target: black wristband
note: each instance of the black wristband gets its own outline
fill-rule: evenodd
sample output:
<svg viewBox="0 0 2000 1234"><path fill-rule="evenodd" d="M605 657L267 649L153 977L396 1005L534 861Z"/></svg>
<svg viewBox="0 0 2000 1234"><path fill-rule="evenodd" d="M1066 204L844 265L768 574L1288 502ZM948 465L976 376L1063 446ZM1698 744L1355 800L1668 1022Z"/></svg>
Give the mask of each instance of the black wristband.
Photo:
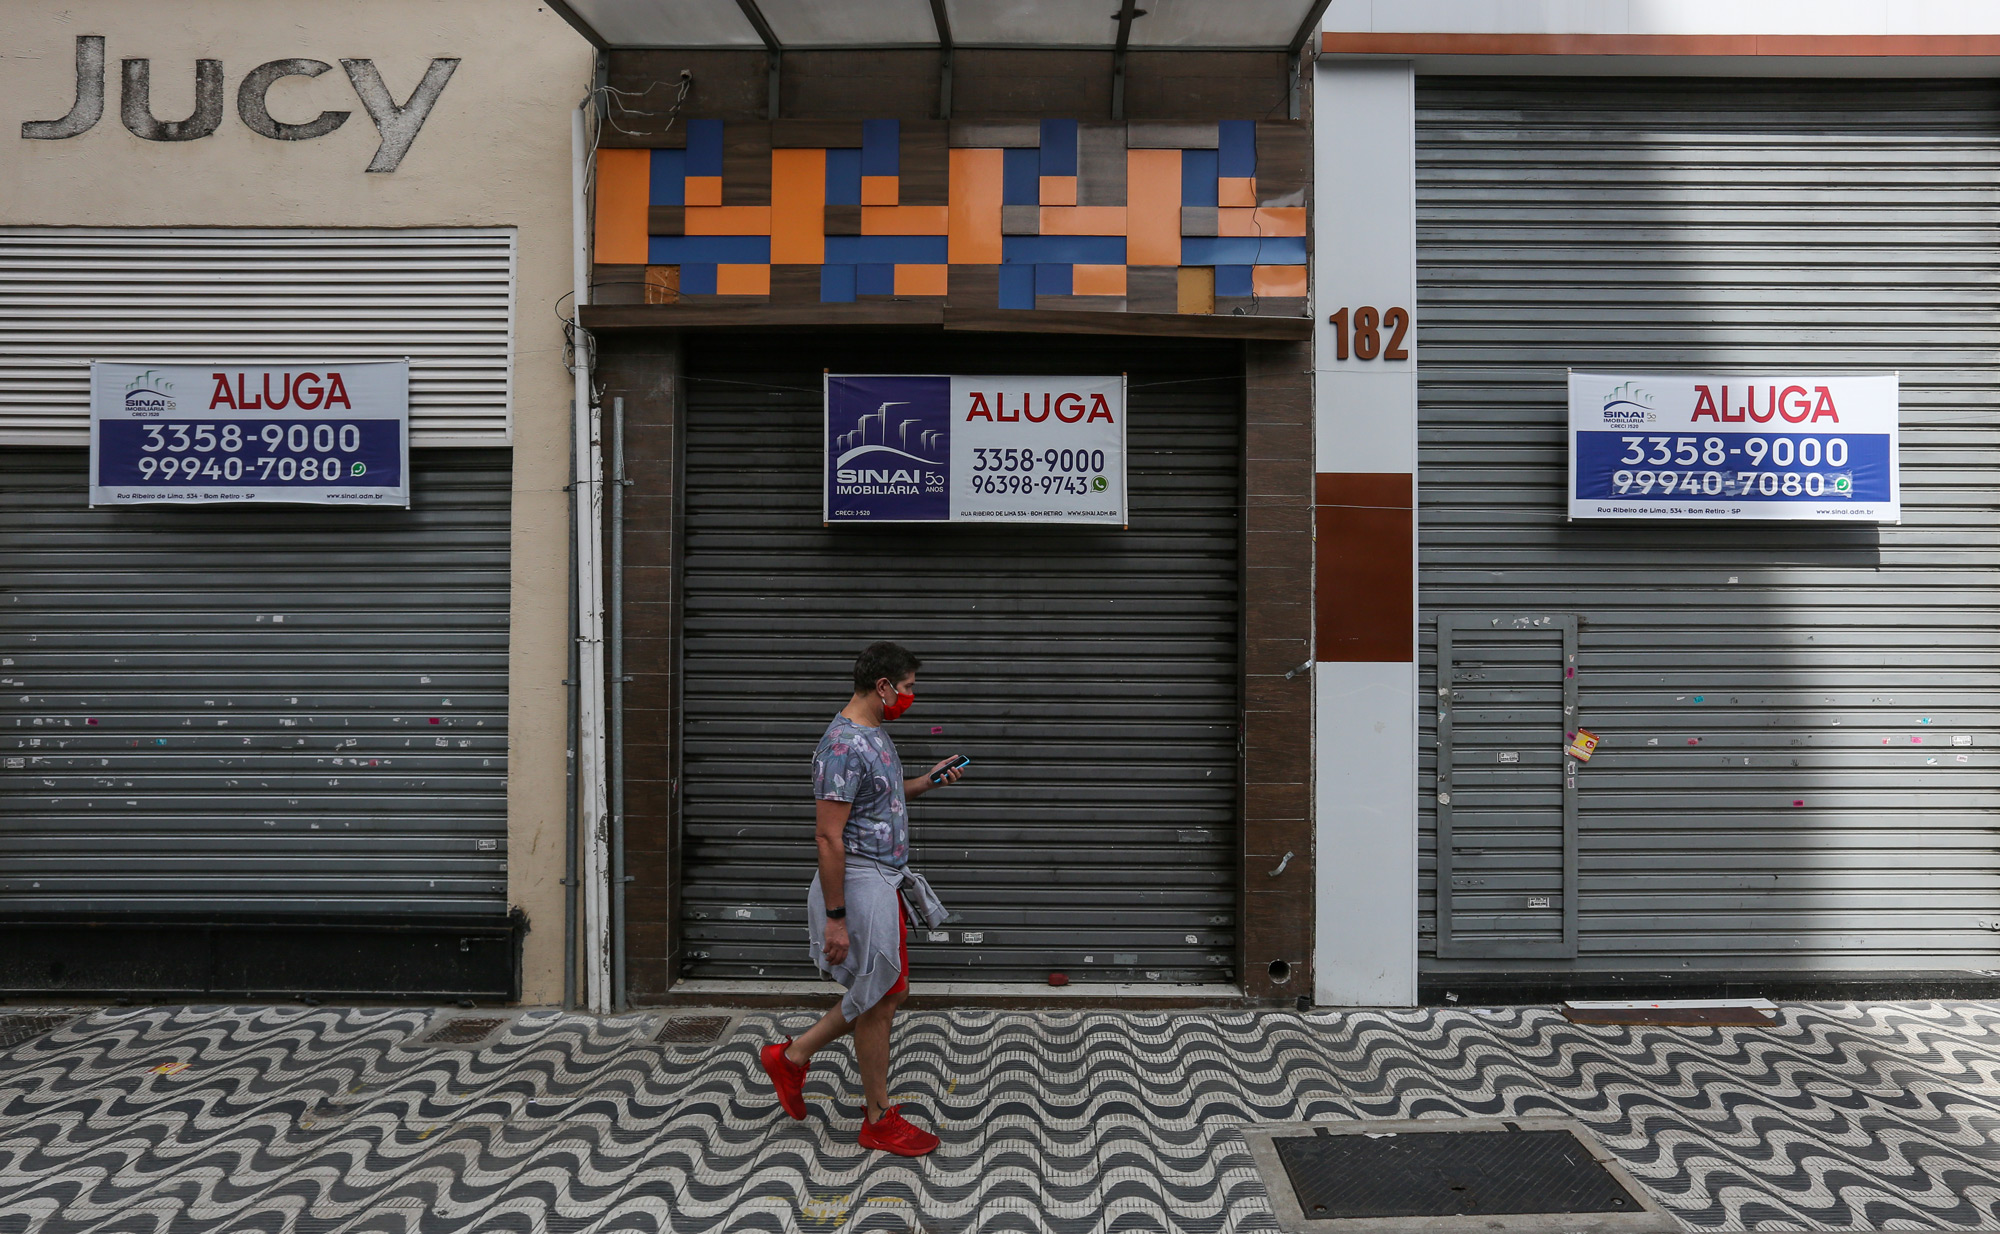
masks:
<svg viewBox="0 0 2000 1234"><path fill-rule="evenodd" d="M841 907L827 908L825 912L826 917L831 920L842 920L846 917L847 911L845 907Z"/></svg>

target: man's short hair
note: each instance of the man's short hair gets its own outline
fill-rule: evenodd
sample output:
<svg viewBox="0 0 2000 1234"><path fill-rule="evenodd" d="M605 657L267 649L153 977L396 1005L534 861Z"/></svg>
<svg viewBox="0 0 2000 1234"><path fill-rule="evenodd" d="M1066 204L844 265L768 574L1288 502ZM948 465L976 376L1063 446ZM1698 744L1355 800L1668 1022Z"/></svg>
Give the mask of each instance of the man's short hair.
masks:
<svg viewBox="0 0 2000 1234"><path fill-rule="evenodd" d="M863 651L855 662L853 674L855 689L861 691L872 689L877 681L886 678L893 684L921 668L921 660L898 643L883 641L872 644Z"/></svg>

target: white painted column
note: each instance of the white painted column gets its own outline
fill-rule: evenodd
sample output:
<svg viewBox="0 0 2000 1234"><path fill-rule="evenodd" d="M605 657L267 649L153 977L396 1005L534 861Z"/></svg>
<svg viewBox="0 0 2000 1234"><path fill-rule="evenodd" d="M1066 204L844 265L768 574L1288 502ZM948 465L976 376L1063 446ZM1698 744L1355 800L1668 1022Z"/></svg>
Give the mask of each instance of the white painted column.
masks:
<svg viewBox="0 0 2000 1234"><path fill-rule="evenodd" d="M1322 613L1315 665L1316 1001L1323 1005L1414 1005L1417 993L1417 709L1414 503L1416 456L1414 71L1408 62L1333 61L1318 64L1314 100L1315 192L1313 296L1315 322L1315 472L1322 494L1393 492L1408 475L1410 620L1335 646ZM1338 359L1330 313L1362 306L1404 308L1412 314L1408 360L1362 359L1351 344L1347 359ZM1382 511L1329 505L1318 511L1316 604L1340 605L1353 537L1335 547L1327 529L1368 525Z"/></svg>

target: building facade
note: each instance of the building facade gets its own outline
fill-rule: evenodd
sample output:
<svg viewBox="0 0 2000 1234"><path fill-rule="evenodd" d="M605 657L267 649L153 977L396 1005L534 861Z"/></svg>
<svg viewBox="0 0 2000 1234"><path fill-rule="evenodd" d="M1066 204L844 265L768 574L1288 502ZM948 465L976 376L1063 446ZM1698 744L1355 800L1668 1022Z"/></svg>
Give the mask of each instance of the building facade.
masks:
<svg viewBox="0 0 2000 1234"><path fill-rule="evenodd" d="M1360 1004L1628 990L1635 994L1987 988L1995 958L1994 734L2000 711L1993 673L1995 427L1990 296L2000 98L1991 81L2000 27L1970 28L1966 9L1850 3L1773 13L1778 6L1536 6L1496 2L1433 8L1347 2L1328 9L1316 71L1316 146L1316 730L1319 1001ZM1723 420L1771 420L1765 374L1895 375L1900 391L1900 522L1571 518L1570 372L1739 381ZM1382 346L1362 346L1362 314L1380 318ZM1400 355L1387 345L1390 316L1410 326Z"/></svg>
<svg viewBox="0 0 2000 1234"><path fill-rule="evenodd" d="M214 5L93 1L10 6L0 98L9 172L0 185L0 584L8 596L0 623L0 837L0 987L12 992L426 995L555 1001L562 995L570 379L561 317L572 282L569 115L591 86L592 50L546 5L472 2ZM90 506L86 476L91 361L168 365L327 364L408 358L413 501L406 511L294 506Z"/></svg>
<svg viewBox="0 0 2000 1234"><path fill-rule="evenodd" d="M956 916L911 941L917 977L1016 998L1067 977L1073 994L1293 1001L1312 988L1308 790L1310 511L1310 89L1294 57L1315 30L1308 2L1252 6L1245 21L995 11L988 5L679 6L576 3L577 24L604 44L607 106L594 148L591 330L624 504L610 534L625 554L609 605L623 661L610 815L622 836L623 972L631 1000L794 997L817 989L804 938L804 894L814 862L804 787L808 752L849 693L848 668L864 644L893 637L924 657L919 705L895 731L908 767L964 751L976 768L964 783L914 806L912 851ZM1121 525L840 523L822 505L825 383L847 373L1123 382L1129 521Z"/></svg>

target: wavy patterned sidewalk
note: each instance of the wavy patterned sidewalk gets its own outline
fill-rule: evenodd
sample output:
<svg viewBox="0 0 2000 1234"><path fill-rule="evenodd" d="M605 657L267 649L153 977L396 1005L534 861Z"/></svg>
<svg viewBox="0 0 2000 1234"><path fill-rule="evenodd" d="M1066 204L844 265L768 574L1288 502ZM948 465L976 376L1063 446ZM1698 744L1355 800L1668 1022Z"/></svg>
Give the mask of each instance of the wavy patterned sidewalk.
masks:
<svg viewBox="0 0 2000 1234"><path fill-rule="evenodd" d="M1672 1213L1699 1229L1967 1229L2000 1227L2000 1004L1787 1005L1772 1029L1622 1028L1573 1026L1548 1008L1320 1013L915 1013L899 1022L894 1092L937 1126L947 1146L929 1160L907 1162L858 1149L859 1081L845 1046L822 1053L806 1086L812 1117L796 1124L779 1112L755 1063L756 1044L811 1022L807 1014L749 1012L714 1046L654 1046L659 1013L601 1019L539 1011L520 1013L478 1049L419 1046L435 1015L422 1009L164 1008L102 1010L0 1053L0 1234L186 1234L193 1231L454 1233L460 1231L937 1231L1275 1231L1276 1225L1237 1128L1256 1121L1566 1114L1587 1123Z"/></svg>

